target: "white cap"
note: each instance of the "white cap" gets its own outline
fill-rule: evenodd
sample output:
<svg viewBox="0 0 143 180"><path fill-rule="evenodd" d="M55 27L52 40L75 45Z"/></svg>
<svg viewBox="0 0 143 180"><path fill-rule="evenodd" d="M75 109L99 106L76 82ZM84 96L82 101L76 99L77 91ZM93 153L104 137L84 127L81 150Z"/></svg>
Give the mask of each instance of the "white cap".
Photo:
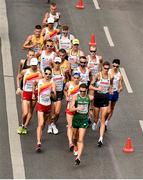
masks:
<svg viewBox="0 0 143 180"><path fill-rule="evenodd" d="M53 25L54 21L54 18L50 17L49 19L48 17L48 23L52 23Z"/></svg>
<svg viewBox="0 0 143 180"><path fill-rule="evenodd" d="M60 57L55 57L54 62L58 62L61 63L62 61Z"/></svg>
<svg viewBox="0 0 143 180"><path fill-rule="evenodd" d="M38 61L37 58L32 58L30 61L30 66L34 65L38 65Z"/></svg>

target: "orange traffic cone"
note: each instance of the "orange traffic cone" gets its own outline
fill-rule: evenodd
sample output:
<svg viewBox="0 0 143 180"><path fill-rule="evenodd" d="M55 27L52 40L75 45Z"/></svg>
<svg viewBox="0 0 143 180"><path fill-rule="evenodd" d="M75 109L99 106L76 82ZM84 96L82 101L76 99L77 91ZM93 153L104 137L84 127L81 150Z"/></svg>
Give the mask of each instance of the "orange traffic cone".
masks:
<svg viewBox="0 0 143 180"><path fill-rule="evenodd" d="M123 149L124 152L126 153L130 153L134 151L132 144L131 138L129 136L127 140L127 141Z"/></svg>
<svg viewBox="0 0 143 180"><path fill-rule="evenodd" d="M89 44L91 46L96 46L95 35L93 34L91 34L91 36Z"/></svg>
<svg viewBox="0 0 143 180"><path fill-rule="evenodd" d="M76 8L81 9L85 8L84 7L84 5L83 0L78 0L80 1L76 4Z"/></svg>

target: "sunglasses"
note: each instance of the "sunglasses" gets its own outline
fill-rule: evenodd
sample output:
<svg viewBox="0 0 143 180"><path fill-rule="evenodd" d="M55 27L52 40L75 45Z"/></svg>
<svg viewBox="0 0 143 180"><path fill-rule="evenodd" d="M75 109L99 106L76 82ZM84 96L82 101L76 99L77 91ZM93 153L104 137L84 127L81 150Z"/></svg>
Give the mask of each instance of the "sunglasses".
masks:
<svg viewBox="0 0 143 180"><path fill-rule="evenodd" d="M45 75L51 76L53 74L49 73L46 73L45 71Z"/></svg>
<svg viewBox="0 0 143 180"><path fill-rule="evenodd" d="M53 48L53 46L47 45L45 46L48 47Z"/></svg>
<svg viewBox="0 0 143 180"><path fill-rule="evenodd" d="M120 67L117 65L118 66L114 65L113 66L113 67L118 68Z"/></svg>
<svg viewBox="0 0 143 180"><path fill-rule="evenodd" d="M82 64L86 64L86 62L79 62Z"/></svg>
<svg viewBox="0 0 143 180"><path fill-rule="evenodd" d="M55 62L55 64L62 64L59 62Z"/></svg>
<svg viewBox="0 0 143 180"><path fill-rule="evenodd" d="M104 67L105 70L109 70L109 68L106 68Z"/></svg>
<svg viewBox="0 0 143 180"><path fill-rule="evenodd" d="M97 51L94 51L90 50L91 53L95 53Z"/></svg>
<svg viewBox="0 0 143 180"><path fill-rule="evenodd" d="M81 93L85 93L86 91L87 90L84 91L80 90Z"/></svg>

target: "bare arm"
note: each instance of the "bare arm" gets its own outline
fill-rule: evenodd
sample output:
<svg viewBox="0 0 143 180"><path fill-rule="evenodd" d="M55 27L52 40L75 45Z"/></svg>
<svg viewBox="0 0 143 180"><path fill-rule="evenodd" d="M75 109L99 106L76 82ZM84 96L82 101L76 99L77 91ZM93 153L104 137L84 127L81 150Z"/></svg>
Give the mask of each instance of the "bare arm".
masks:
<svg viewBox="0 0 143 180"><path fill-rule="evenodd" d="M48 11L47 14L46 12L42 21L42 25L45 26L47 24L47 20L49 16L49 15Z"/></svg>
<svg viewBox="0 0 143 180"><path fill-rule="evenodd" d="M23 49L29 49L33 48L36 44L31 44L32 39L32 35L28 36L23 45Z"/></svg>
<svg viewBox="0 0 143 180"><path fill-rule="evenodd" d="M52 85L52 89L51 94L52 99L56 99L56 85L53 81Z"/></svg>
<svg viewBox="0 0 143 180"><path fill-rule="evenodd" d="M119 91L118 89L119 93L123 90L123 76L121 75L119 82Z"/></svg>

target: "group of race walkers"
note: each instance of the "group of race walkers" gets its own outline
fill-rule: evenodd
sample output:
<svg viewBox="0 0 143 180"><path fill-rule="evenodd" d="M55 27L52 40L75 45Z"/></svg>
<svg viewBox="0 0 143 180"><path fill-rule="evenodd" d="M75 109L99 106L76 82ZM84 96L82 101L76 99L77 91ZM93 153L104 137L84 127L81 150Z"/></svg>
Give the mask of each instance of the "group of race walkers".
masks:
<svg viewBox="0 0 143 180"><path fill-rule="evenodd" d="M99 139L97 144L100 148L103 144L104 133L108 128L108 123L112 116L115 105L118 99L119 95L123 88L122 84L123 78L119 70L120 63L120 59L113 59L112 65L107 61L103 60L102 56L97 55L97 46L89 46L89 55L86 56L79 46L81 42L71 34L67 25L61 26L60 21L61 16L57 9L56 3L51 3L49 12L46 12L41 25L36 25L32 35L29 35L26 39L23 45L23 49L27 50L27 57L21 60L19 64L17 78L17 87L16 94L21 96L22 112L22 120L17 130L17 134L27 134L29 122L31 121L35 106L36 108L38 120L37 133L37 141L35 149L36 152L41 152L42 134L44 128L47 122L48 126L47 133L58 134L57 122L61 112L62 100L67 103L66 111L67 129L67 134L69 149L75 156L75 164L79 165L81 160L81 156L83 152L84 144L84 139L86 130L91 122L92 124L92 129L96 130L99 123Z"/></svg>

